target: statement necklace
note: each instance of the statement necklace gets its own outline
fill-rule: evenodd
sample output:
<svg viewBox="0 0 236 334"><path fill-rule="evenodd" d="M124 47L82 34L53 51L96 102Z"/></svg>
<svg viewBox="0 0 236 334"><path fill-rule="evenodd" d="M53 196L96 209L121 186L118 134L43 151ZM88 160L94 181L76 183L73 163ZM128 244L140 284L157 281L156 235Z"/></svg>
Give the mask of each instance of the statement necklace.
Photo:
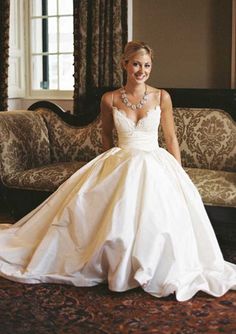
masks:
<svg viewBox="0 0 236 334"><path fill-rule="evenodd" d="M145 84L145 91L143 96L141 100L136 104L132 104L129 100L126 94L126 92L124 86L121 90L121 99L122 101L127 107L132 109L133 110L141 109L146 102L147 102L148 98L147 89Z"/></svg>

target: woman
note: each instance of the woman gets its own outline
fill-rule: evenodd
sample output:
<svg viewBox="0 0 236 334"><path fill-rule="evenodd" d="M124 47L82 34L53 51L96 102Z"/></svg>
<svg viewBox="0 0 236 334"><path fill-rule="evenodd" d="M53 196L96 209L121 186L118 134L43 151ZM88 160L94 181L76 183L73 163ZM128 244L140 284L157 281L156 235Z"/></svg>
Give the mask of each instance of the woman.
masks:
<svg viewBox="0 0 236 334"><path fill-rule="evenodd" d="M220 296L230 289L236 289L236 265L224 261L214 233L197 190L181 166L180 152L174 129L171 100L167 92L145 85L151 71L153 54L149 46L141 42L129 42L125 49L122 63L127 73L127 82L124 88L104 94L101 103L101 109L103 128L103 141L105 152L90 162L71 177L48 199L37 208L13 226L0 230L0 274L4 277L21 282L29 283L50 282L73 284L77 286L91 286L106 282L111 290L123 291L140 286L147 292L157 297L166 296L174 292L178 301L188 300L201 290L215 296ZM157 129L160 122L162 126L168 151L158 147L157 138ZM113 147L112 134L114 125L118 134L118 147Z"/></svg>

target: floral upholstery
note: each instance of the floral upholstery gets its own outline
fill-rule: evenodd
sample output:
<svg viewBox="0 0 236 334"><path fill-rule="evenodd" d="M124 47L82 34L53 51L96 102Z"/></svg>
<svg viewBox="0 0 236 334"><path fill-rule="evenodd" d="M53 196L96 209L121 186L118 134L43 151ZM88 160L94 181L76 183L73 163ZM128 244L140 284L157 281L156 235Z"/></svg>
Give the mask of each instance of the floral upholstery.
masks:
<svg viewBox="0 0 236 334"><path fill-rule="evenodd" d="M51 111L47 109L40 109L36 112L42 115L47 125L51 151L51 161L54 162L75 161L76 160L88 161L94 158L99 154L102 153L102 132L101 121L99 117L93 122L86 126L80 127L72 126L66 123L59 118L56 114Z"/></svg>
<svg viewBox="0 0 236 334"><path fill-rule="evenodd" d="M236 207L236 173L231 172L205 169L195 168L184 168L198 189L203 201L206 205L215 206L219 206Z"/></svg>
<svg viewBox="0 0 236 334"><path fill-rule="evenodd" d="M78 169L83 165L101 152L102 145L96 133L101 131L96 121L88 126L81 128L71 126L65 123L55 114L51 111L47 110L41 110L36 112L28 111L4 112L0 113L0 144L1 166L1 179L3 184L11 188L23 189L52 192Z"/></svg>
<svg viewBox="0 0 236 334"><path fill-rule="evenodd" d="M175 108L174 111L174 116L176 127L176 131L181 151L182 163L184 167L189 167L215 170L236 171L236 124L228 114L222 110L217 109ZM160 128L159 140L160 146L164 146L163 134Z"/></svg>
<svg viewBox="0 0 236 334"><path fill-rule="evenodd" d="M92 159L102 152L102 130L100 116L93 122L86 126L80 127L69 125L51 110L43 108L33 112L28 111L4 112L0 113L0 145L1 167L1 179L5 186L22 189L42 190L52 192L72 174L88 161ZM236 125L230 116L222 110L208 109L174 108L174 115L177 135L180 145L183 165L192 180L199 190L204 203L208 205L236 207L236 149ZM163 134L159 128L159 146L164 146ZM114 140L117 144L117 135L114 130Z"/></svg>
<svg viewBox="0 0 236 334"><path fill-rule="evenodd" d="M37 114L33 114L29 111L17 111L15 112L1 112L0 115L0 172L2 176L9 175L18 171L24 171L24 170L44 165L50 163L51 159L50 154L50 149L47 128L41 116Z"/></svg>
<svg viewBox="0 0 236 334"><path fill-rule="evenodd" d="M14 173L3 177L3 182L9 186L14 188L23 189L43 191L53 192L68 178L87 162L81 161L71 161L73 162L54 163L47 165Z"/></svg>
<svg viewBox="0 0 236 334"><path fill-rule="evenodd" d="M177 135L179 141L181 152L183 166L215 170L236 171L236 124L228 114L222 110L216 109L204 109L190 108L186 109L180 108L175 108L174 113Z"/></svg>

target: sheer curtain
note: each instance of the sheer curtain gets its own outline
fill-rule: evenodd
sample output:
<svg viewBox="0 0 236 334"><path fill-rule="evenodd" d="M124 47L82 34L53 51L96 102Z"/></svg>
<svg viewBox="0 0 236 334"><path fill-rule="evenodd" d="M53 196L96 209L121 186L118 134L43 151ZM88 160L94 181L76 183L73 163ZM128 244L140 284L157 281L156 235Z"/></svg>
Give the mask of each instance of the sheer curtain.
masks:
<svg viewBox="0 0 236 334"><path fill-rule="evenodd" d="M75 69L74 114L85 114L91 112L91 109L85 107L82 101L89 101L99 94L98 92L105 87L113 88L118 87L123 83L123 72L120 64L120 60L124 46L127 41L127 0L74 0L74 63Z"/></svg>
<svg viewBox="0 0 236 334"><path fill-rule="evenodd" d="M9 30L10 0L0 1L0 109L1 111L6 110L7 110L8 104L8 82L7 84L8 76L8 68L9 46Z"/></svg>

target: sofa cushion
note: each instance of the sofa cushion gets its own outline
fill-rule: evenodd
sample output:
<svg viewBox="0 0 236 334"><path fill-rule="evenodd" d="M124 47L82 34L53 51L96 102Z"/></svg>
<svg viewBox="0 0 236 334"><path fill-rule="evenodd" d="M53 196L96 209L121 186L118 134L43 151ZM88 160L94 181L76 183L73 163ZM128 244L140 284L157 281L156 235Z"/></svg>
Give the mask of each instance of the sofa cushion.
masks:
<svg viewBox="0 0 236 334"><path fill-rule="evenodd" d="M50 153L48 133L44 120L42 116L31 111L12 111L8 112L0 112L0 156L1 174L2 176L10 174L16 171L21 171L50 163Z"/></svg>
<svg viewBox="0 0 236 334"><path fill-rule="evenodd" d="M25 171L17 172L11 174L3 177L2 181L5 186L19 189L32 190L53 192L67 179L87 162L80 161L75 161L73 162L55 163L36 168L30 169Z"/></svg>
<svg viewBox="0 0 236 334"><path fill-rule="evenodd" d="M37 112L41 114L45 120L48 129L51 152L51 156L52 162L77 161L89 161L94 158L98 155L103 152L102 145L102 136L101 121L100 117L88 125L83 127L73 126L65 122L57 115L51 111L46 109L38 109Z"/></svg>
<svg viewBox="0 0 236 334"><path fill-rule="evenodd" d="M185 168L186 172L187 172L191 179L198 189L203 201L205 205L227 207L236 207L236 173L231 172L219 171L215 171L206 169L190 168Z"/></svg>

